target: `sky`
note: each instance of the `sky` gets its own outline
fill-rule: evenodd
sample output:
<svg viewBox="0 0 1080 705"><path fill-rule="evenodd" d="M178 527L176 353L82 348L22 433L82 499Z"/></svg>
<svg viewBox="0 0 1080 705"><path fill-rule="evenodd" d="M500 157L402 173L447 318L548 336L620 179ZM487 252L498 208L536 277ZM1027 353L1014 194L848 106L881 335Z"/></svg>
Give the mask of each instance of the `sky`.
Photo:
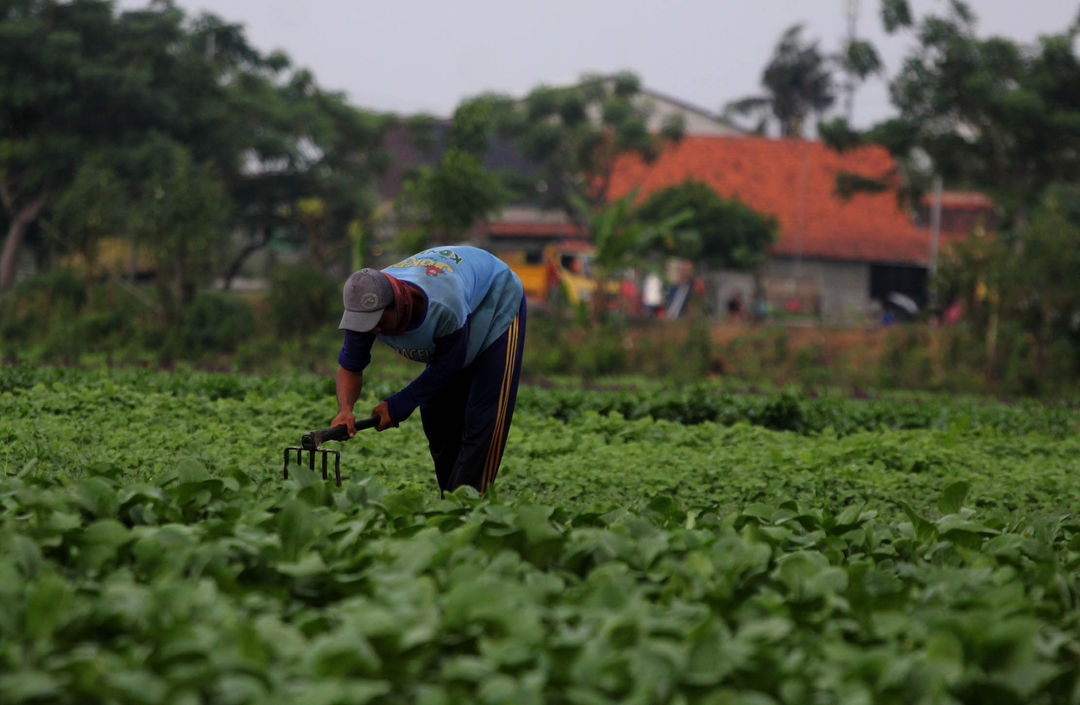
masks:
<svg viewBox="0 0 1080 705"><path fill-rule="evenodd" d="M206 11L245 27L247 39L261 51L283 50L297 67L309 68L322 88L342 92L355 107L402 114L425 113L448 118L462 100L488 91L521 97L540 84L569 84L584 73L635 72L647 88L718 114L727 102L761 92L760 76L783 32L795 23L804 23L803 38L817 40L823 52L837 51L847 34L847 0L304 0L174 0L190 16ZM1029 44L1041 34L1061 32L1080 14L1080 0L968 0L978 19L979 35L998 35ZM856 36L874 44L886 65L886 75L894 75L913 40L884 34L879 17L880 0L857 0ZM862 128L893 114L884 79L872 79L855 94L852 122ZM909 0L916 17L945 8L948 0ZM146 1L120 0L120 8L144 7Z"/></svg>

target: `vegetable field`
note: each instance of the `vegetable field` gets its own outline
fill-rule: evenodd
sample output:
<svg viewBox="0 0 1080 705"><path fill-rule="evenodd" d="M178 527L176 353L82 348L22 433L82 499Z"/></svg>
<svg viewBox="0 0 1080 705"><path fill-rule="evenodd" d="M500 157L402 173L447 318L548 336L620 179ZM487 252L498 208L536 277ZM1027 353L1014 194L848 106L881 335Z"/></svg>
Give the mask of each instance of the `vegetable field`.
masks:
<svg viewBox="0 0 1080 705"><path fill-rule="evenodd" d="M332 379L309 375L273 378L190 372L0 367L0 701L7 703L675 703L1080 703L1080 410L1073 407L926 396L854 399L793 393L735 394L713 383L671 388L650 381L585 391L575 386L523 386L500 476L490 494L438 496L418 417L380 435L369 431L342 445L343 488L301 469L281 479L281 449L334 415ZM395 387L383 381L364 393L358 412Z"/></svg>

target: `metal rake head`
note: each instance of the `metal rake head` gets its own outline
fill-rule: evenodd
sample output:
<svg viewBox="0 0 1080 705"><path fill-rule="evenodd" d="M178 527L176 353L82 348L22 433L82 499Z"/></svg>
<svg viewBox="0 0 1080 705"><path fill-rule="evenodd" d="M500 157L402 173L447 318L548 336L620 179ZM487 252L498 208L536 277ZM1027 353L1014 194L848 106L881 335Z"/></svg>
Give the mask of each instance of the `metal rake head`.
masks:
<svg viewBox="0 0 1080 705"><path fill-rule="evenodd" d="M339 425L331 428L311 431L303 435L299 446L291 446L284 449L284 458L283 477L288 480L288 472L291 456L295 453L296 465L304 465L304 453L308 454L308 468L314 473L316 469L316 455L321 455L321 468L323 480L328 480L328 456L333 455L336 485L341 488L340 451L327 449L321 447L322 442L330 440L339 441L344 441L350 438L348 427L344 425ZM379 419L376 415L355 422L354 426L356 430L376 427Z"/></svg>
<svg viewBox="0 0 1080 705"><path fill-rule="evenodd" d="M313 473L316 469L316 455L321 455L321 471L323 480L328 480L328 456L333 455L336 486L341 488L340 451L314 447L306 447L302 445L286 447L284 451L284 465L283 472L284 478L288 480L288 470L291 456L295 451L296 465L303 466L303 454L308 453L308 467Z"/></svg>

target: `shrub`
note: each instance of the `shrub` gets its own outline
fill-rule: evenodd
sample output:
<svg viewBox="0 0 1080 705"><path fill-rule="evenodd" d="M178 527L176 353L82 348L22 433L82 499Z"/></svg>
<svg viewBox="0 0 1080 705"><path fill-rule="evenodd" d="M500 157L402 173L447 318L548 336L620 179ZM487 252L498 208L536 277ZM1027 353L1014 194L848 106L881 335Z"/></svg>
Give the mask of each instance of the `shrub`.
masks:
<svg viewBox="0 0 1080 705"><path fill-rule="evenodd" d="M310 266L280 267L272 278L272 287L268 300L270 318L276 332L282 337L289 338L302 337L329 326L335 326L342 312L341 284Z"/></svg>
<svg viewBox="0 0 1080 705"><path fill-rule="evenodd" d="M86 305L86 291L85 282L78 272L70 268L60 268L33 276L20 283L10 294L0 299L0 336L8 346L19 346L42 340L48 336L49 331L56 323L69 321Z"/></svg>
<svg viewBox="0 0 1080 705"><path fill-rule="evenodd" d="M178 352L196 359L215 353L233 351L240 342L252 336L255 329L254 316L250 305L243 301L218 292L200 291L184 310L179 328L171 338Z"/></svg>

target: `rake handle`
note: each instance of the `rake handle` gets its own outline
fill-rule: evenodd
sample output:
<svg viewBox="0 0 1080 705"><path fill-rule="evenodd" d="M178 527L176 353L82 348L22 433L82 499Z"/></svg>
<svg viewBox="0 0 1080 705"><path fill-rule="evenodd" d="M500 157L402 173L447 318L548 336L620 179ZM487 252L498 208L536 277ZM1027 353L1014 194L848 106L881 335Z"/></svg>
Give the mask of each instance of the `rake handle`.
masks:
<svg viewBox="0 0 1080 705"><path fill-rule="evenodd" d="M312 431L305 435L302 442L303 448L317 448L325 441L344 441L349 439L348 427L343 424L329 428L320 430ZM355 422L355 429L358 431L376 426L379 420L379 416L372 416Z"/></svg>

